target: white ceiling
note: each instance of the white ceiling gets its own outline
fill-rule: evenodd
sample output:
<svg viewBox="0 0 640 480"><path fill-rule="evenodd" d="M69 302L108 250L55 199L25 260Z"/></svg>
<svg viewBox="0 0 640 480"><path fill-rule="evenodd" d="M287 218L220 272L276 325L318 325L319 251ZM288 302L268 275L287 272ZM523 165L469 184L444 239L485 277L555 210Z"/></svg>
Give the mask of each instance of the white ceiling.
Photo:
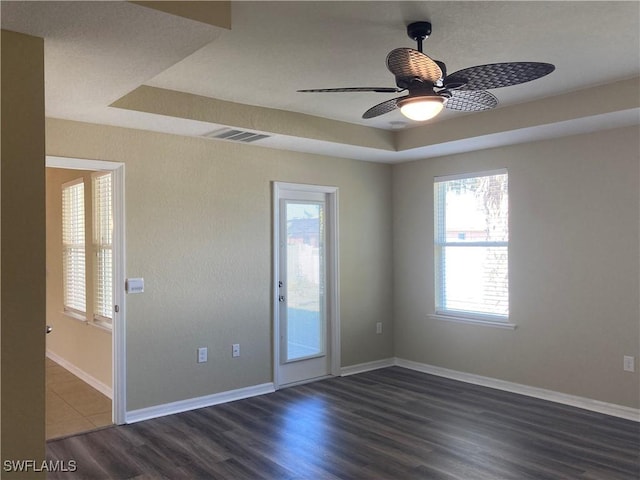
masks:
<svg viewBox="0 0 640 480"><path fill-rule="evenodd" d="M360 86L394 86L393 76L385 68L386 53L397 47L416 47L406 35L406 24L423 19L433 23L432 36L424 42L425 54L446 62L449 72L474 65L510 61L538 61L556 64L556 71L547 77L522 85L492 90L500 102L499 108L640 76L640 2L510 2L458 1L434 2L293 2L233 2L231 31L125 2L2 2L2 28L45 37L46 113L50 117L192 135L199 135L228 124L109 107L113 102L142 85L188 93L238 103L300 113L380 129L398 128L394 122L407 122L397 111L371 120L361 119L364 110L399 94L367 93L315 94L296 93L297 89ZM340 154L340 145L283 135L280 142L270 138L269 147ZM429 154L425 149L412 152L371 152L369 148L345 147L343 156L386 161L416 158ZM447 111L431 122L452 125L468 114ZM637 123L636 116L627 115L625 122ZM464 151L462 145L449 151ZM419 125L408 122L405 129Z"/></svg>
<svg viewBox="0 0 640 480"><path fill-rule="evenodd" d="M637 7L632 2L616 7L614 2L421 2L237 2L233 6L233 28L218 39L152 79L147 84L226 100L306 113L381 128L391 128L390 121L405 119L399 113L372 120L362 120L361 115L370 106L398 95L370 93L310 94L296 93L297 89L360 86L395 86L394 78L384 65L387 52L398 47L415 47L415 43L406 35L406 25L412 21L430 20L434 30L424 45L425 52L433 58L445 61L450 72L474 65L510 61L539 61L557 64L557 71L550 76L530 84L493 91L502 106L630 77L640 72Z"/></svg>

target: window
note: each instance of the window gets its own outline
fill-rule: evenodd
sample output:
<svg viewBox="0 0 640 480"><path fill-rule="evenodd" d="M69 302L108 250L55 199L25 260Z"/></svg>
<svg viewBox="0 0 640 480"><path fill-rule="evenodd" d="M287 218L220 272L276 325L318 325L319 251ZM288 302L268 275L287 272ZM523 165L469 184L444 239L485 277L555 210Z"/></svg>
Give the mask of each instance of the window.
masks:
<svg viewBox="0 0 640 480"><path fill-rule="evenodd" d="M84 188L83 179L78 179L62 185L62 211L63 263L63 297L64 311L84 319L86 314L85 239Z"/></svg>
<svg viewBox="0 0 640 480"><path fill-rule="evenodd" d="M112 279L113 271L113 214L112 191L112 174L100 172L92 176L93 204L93 247L95 256L94 271L94 286L93 317L96 322L110 327L112 323L113 293Z"/></svg>
<svg viewBox="0 0 640 480"><path fill-rule="evenodd" d="M445 177L436 177L434 182L435 224L435 300L436 316L441 315L481 322L508 322L509 308L508 273L508 175L506 170Z"/></svg>

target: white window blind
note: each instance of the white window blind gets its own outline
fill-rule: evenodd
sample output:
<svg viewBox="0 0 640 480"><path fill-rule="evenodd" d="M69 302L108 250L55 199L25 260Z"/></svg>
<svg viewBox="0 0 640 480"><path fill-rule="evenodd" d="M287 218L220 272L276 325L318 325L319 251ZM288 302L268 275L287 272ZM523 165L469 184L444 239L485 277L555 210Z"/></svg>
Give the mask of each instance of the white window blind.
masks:
<svg viewBox="0 0 640 480"><path fill-rule="evenodd" d="M63 254L63 295L64 311L85 315L86 311L85 234L84 189L84 184L82 178L62 185L62 220Z"/></svg>
<svg viewBox="0 0 640 480"><path fill-rule="evenodd" d="M100 172L92 176L93 196L93 243L95 256L94 273L94 320L107 325L112 325L113 297L113 213L112 174Z"/></svg>
<svg viewBox="0 0 640 480"><path fill-rule="evenodd" d="M435 284L436 314L503 321L507 321L509 312L508 269L508 174L505 170L465 175L435 178L434 186L435 204Z"/></svg>

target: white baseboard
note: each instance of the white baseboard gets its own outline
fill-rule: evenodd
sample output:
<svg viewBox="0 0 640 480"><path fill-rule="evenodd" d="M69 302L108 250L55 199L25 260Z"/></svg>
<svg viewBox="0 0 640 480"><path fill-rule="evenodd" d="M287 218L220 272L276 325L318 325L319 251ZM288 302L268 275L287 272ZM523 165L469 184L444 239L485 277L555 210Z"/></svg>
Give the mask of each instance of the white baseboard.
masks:
<svg viewBox="0 0 640 480"><path fill-rule="evenodd" d="M139 409L126 412L125 419L125 423L132 423L201 408L243 399L259 395L271 393L275 391L273 383L266 383L257 385L218 393L164 404Z"/></svg>
<svg viewBox="0 0 640 480"><path fill-rule="evenodd" d="M550 401L601 413L634 421L640 422L640 410L628 407L515 383L488 377L458 371L398 358L388 358L375 361L362 363L341 368L341 376L347 376L392 366L397 366L468 383L479 385ZM265 383L257 385L200 397L153 406L126 412L125 423L132 423L233 401L275 392L274 383Z"/></svg>
<svg viewBox="0 0 640 480"><path fill-rule="evenodd" d="M374 370L388 367L396 365L395 357L385 359L362 363L349 366L341 368L341 376L347 376Z"/></svg>
<svg viewBox="0 0 640 480"><path fill-rule="evenodd" d="M640 422L640 409L633 408L563 393L482 376L458 371L398 358L395 358L395 365L417 371L448 378L464 382L488 387L550 401L596 412L630 420Z"/></svg>
<svg viewBox="0 0 640 480"><path fill-rule="evenodd" d="M47 357L67 370L112 400L113 396L113 392L112 388L100 381L83 370L79 367L73 364L62 357L47 349L46 354Z"/></svg>
<svg viewBox="0 0 640 480"><path fill-rule="evenodd" d="M125 422L129 424L160 417L238 400L264 394L273 393L275 390L273 382L262 384L195 398L178 401L130 411L126 412L125 418ZM387 359L373 361L341 368L341 375L345 376L388 367L395 365L395 358L389 358Z"/></svg>

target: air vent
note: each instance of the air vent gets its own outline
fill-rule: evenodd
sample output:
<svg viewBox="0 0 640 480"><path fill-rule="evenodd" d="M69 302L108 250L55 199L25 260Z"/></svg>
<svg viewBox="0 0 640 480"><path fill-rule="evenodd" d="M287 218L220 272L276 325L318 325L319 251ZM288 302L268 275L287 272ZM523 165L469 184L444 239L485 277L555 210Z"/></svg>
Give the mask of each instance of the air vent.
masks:
<svg viewBox="0 0 640 480"><path fill-rule="evenodd" d="M271 137L268 135L235 129L224 128L223 129L215 130L203 135L205 137L247 143Z"/></svg>

